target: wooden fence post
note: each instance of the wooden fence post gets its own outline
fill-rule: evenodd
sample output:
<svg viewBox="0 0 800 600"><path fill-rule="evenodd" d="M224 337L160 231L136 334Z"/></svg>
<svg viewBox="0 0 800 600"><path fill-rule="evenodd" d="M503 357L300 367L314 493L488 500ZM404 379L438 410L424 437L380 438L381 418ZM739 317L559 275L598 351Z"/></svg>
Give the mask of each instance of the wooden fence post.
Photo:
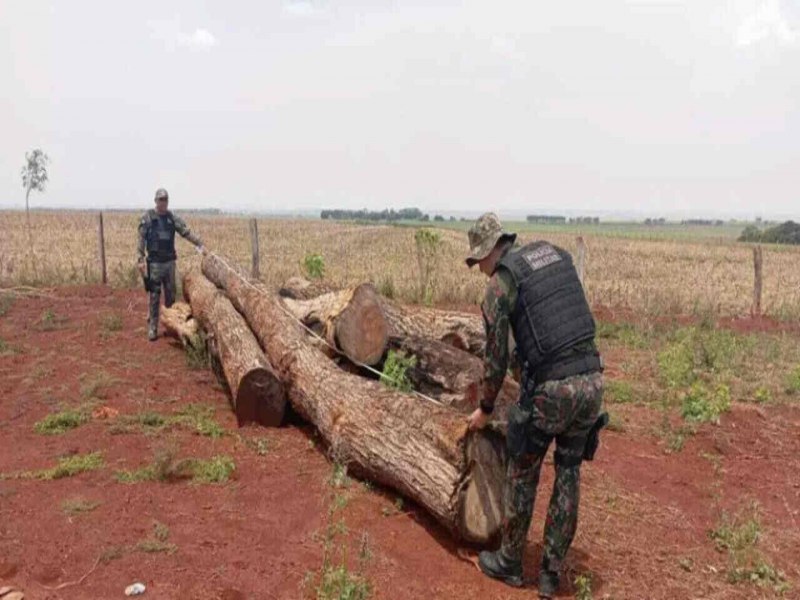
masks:
<svg viewBox="0 0 800 600"><path fill-rule="evenodd" d="M576 264L576 268L580 282L584 285L586 253L586 246L582 236L578 236L577 241Z"/></svg>
<svg viewBox="0 0 800 600"><path fill-rule="evenodd" d="M103 214L101 210L98 215L98 249L102 284L107 285L107 272L105 251L104 230Z"/></svg>
<svg viewBox="0 0 800 600"><path fill-rule="evenodd" d="M753 304L751 312L753 316L761 316L762 306L762 294L763 272L763 261L762 248L760 245L756 245L753 249L754 263L754 289Z"/></svg>
<svg viewBox="0 0 800 600"><path fill-rule="evenodd" d="M251 242L252 263L251 276L257 280L260 276L259 245L257 222L256 217L250 220L249 226Z"/></svg>

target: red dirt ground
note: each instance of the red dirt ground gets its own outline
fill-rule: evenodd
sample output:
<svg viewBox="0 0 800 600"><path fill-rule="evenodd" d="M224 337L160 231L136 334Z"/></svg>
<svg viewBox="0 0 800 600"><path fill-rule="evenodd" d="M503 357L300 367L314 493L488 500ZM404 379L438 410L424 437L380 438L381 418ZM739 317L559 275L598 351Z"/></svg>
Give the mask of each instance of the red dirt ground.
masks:
<svg viewBox="0 0 800 600"><path fill-rule="evenodd" d="M315 591L302 581L322 565L324 530L332 492L327 482L332 468L309 427L294 425L272 430L249 428L238 431L226 398L209 371L189 370L181 348L165 338L150 344L145 336L145 294L86 287L58 290L54 296L19 298L0 320L0 337L13 351L0 354L0 474L45 468L64 455L102 451L106 462L104 469L54 481L0 479L0 584L17 586L31 599L117 598L128 584L142 580L148 587L145 598L309 598ZM718 426L704 426L679 453L666 453L658 435L633 434L648 427L629 427L630 432L606 432L596 462L585 466L580 528L567 562L567 581L561 597L572 597L576 575L590 574L594 598L771 598L773 590L725 582L726 556L716 551L708 535L724 509L734 511L755 499L761 507L763 529L760 550L794 585L784 598L800 598L800 408L793 406L754 408L737 404ZM344 493L350 498L343 511L353 558L365 532L372 556L365 568L376 598L535 598L535 588L515 590L488 579L457 555L459 548L421 509L406 505L397 512L394 494L353 482ZM216 406L216 418L231 435L215 440L179 430L149 436L141 433L113 434L108 420L98 419L62 435L42 436L33 431L34 424L62 404L80 404L82 383L100 371L115 378L100 403L125 415L146 410L171 413L192 401ZM188 482L123 484L114 481L113 470L143 466L166 444L179 448L179 456L231 455L236 461L237 477L225 485L196 485ZM552 482L552 463L547 459L524 566L529 577L535 575L541 547L543 517ZM151 534L155 521L166 525L177 552L148 554L132 548ZM65 515L60 503L78 497L100 504L94 511L75 516ZM652 409L625 405L626 423L654 423ZM104 333L101 319L113 313L122 317L122 330ZM57 328L44 331L37 325L46 310L55 313ZM91 570L103 552L122 547L121 556ZM269 450L261 457L245 440L267 438ZM48 590L83 578L82 583Z"/></svg>

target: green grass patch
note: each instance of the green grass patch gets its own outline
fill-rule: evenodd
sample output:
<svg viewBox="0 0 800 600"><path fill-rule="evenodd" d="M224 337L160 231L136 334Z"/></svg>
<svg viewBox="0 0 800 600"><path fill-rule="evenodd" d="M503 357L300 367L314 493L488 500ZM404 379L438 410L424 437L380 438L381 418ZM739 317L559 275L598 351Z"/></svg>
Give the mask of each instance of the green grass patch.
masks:
<svg viewBox="0 0 800 600"><path fill-rule="evenodd" d="M185 406L174 415L166 415L152 411L147 411L131 415L120 415L112 425L113 433L129 433L135 429L143 430L147 433L154 433L170 427L177 427L189 430L201 435L216 439L225 435L225 430L214 418L215 409L208 405L191 403Z"/></svg>
<svg viewBox="0 0 800 600"><path fill-rule="evenodd" d="M651 339L646 333L636 326L630 323L597 322L596 336L601 339L613 340L628 348L637 349L644 349L650 347L651 343Z"/></svg>
<svg viewBox="0 0 800 600"><path fill-rule="evenodd" d="M50 468L34 471L27 471L0 476L0 479L10 478L17 479L25 479L54 480L73 476L85 472L96 470L101 468L105 465L102 453L98 451L93 453L81 455L80 454L61 458L55 466Z"/></svg>
<svg viewBox="0 0 800 600"><path fill-rule="evenodd" d="M100 502L92 501L78 497L64 500L61 505L62 511L69 516L76 516L90 512L91 512L100 506Z"/></svg>
<svg viewBox="0 0 800 600"><path fill-rule="evenodd" d="M786 379L786 393L792 395L796 394L800 394L800 365L798 365L790 372Z"/></svg>
<svg viewBox="0 0 800 600"><path fill-rule="evenodd" d="M152 537L142 540L135 545L135 550L146 553L161 553L172 554L177 551L177 546L169 541L170 529L162 523L154 521Z"/></svg>
<svg viewBox="0 0 800 600"><path fill-rule="evenodd" d="M208 460L204 460L196 459L192 461L191 467L193 475L193 481L200 483L225 483L232 477L235 471L235 462L231 457L222 455L217 455Z"/></svg>
<svg viewBox="0 0 800 600"><path fill-rule="evenodd" d="M68 321L67 317L58 315L51 309L47 309L41 313L39 320L35 323L34 327L40 331L52 331L60 328Z"/></svg>
<svg viewBox="0 0 800 600"><path fill-rule="evenodd" d="M197 483L223 483L228 481L233 475L235 471L235 463L232 458L222 455L218 455L206 460L189 458L183 459L177 459L175 451L171 449L157 451L153 463L134 470L120 470L115 473L115 480L121 483L132 484L145 481L170 482L190 479Z"/></svg>
<svg viewBox="0 0 800 600"><path fill-rule="evenodd" d="M591 574L581 574L576 577L574 581L575 591L575 600L593 600L592 583L592 579Z"/></svg>
<svg viewBox="0 0 800 600"><path fill-rule="evenodd" d="M7 342L0 338L0 356L8 356L18 354L22 352L18 347Z"/></svg>
<svg viewBox="0 0 800 600"><path fill-rule="evenodd" d="M634 393L632 385L626 381L608 379L605 384L604 396L608 402L617 403L630 403L634 401Z"/></svg>
<svg viewBox="0 0 800 600"><path fill-rule="evenodd" d="M404 353L393 350L389 350L384 364L380 381L388 387L404 392L409 392L413 391L413 385L408 376L408 370L416 367L417 361L415 356L408 357Z"/></svg>
<svg viewBox="0 0 800 600"><path fill-rule="evenodd" d="M749 583L765 588L770 588L780 595L791 589L784 574L769 563L757 547L762 536L762 528L758 505L754 503L734 515L723 512L718 526L708 534L713 541L718 551L728 553L727 579L731 583Z"/></svg>
<svg viewBox="0 0 800 600"><path fill-rule="evenodd" d="M76 408L66 409L56 413L49 414L43 419L34 424L34 432L44 435L57 435L78 427L90 421L90 413L88 407Z"/></svg>
<svg viewBox="0 0 800 600"><path fill-rule="evenodd" d="M704 382L696 381L684 396L682 403L681 413L684 419L691 422L719 422L720 416L729 410L731 405L731 396L729 387L722 383L711 389Z"/></svg>
<svg viewBox="0 0 800 600"><path fill-rule="evenodd" d="M13 294L3 293L5 294L0 294L0 318L6 315L14 304L15 298Z"/></svg>
<svg viewBox="0 0 800 600"><path fill-rule="evenodd" d="M121 331L123 327L123 321L122 316L114 312L101 316L100 323L102 330L111 333Z"/></svg>

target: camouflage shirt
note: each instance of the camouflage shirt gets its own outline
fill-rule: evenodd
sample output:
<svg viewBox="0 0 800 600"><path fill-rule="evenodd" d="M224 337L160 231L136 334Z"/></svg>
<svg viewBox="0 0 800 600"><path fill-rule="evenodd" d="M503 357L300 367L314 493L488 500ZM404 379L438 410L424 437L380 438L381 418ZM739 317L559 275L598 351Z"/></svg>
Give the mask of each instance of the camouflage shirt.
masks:
<svg viewBox="0 0 800 600"><path fill-rule="evenodd" d="M137 242L137 260L142 263L145 258L146 247L147 243L147 234L150 223L150 211L146 211L141 218L138 225ZM202 245L201 239L192 233L184 221L172 212L172 217L176 233L177 233L197 247Z"/></svg>
<svg viewBox="0 0 800 600"><path fill-rule="evenodd" d="M484 300L481 307L486 331L486 345L484 363L483 391L480 403L481 410L488 414L493 411L496 398L501 388L509 367L518 368L516 352L510 352L510 320L517 302L518 291L511 274L506 269L498 269L489 280ZM570 356L596 353L596 347L593 339L570 347L559 353L555 359L567 358Z"/></svg>

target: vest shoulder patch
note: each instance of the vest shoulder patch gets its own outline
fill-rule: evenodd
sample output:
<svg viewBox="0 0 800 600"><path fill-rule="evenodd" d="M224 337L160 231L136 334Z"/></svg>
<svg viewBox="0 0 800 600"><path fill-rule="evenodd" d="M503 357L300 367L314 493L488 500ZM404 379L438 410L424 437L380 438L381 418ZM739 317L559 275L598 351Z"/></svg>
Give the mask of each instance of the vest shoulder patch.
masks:
<svg viewBox="0 0 800 600"><path fill-rule="evenodd" d="M522 252L522 258L529 266L533 271L537 271L545 267L563 260L555 248L549 245L543 245L536 248Z"/></svg>

